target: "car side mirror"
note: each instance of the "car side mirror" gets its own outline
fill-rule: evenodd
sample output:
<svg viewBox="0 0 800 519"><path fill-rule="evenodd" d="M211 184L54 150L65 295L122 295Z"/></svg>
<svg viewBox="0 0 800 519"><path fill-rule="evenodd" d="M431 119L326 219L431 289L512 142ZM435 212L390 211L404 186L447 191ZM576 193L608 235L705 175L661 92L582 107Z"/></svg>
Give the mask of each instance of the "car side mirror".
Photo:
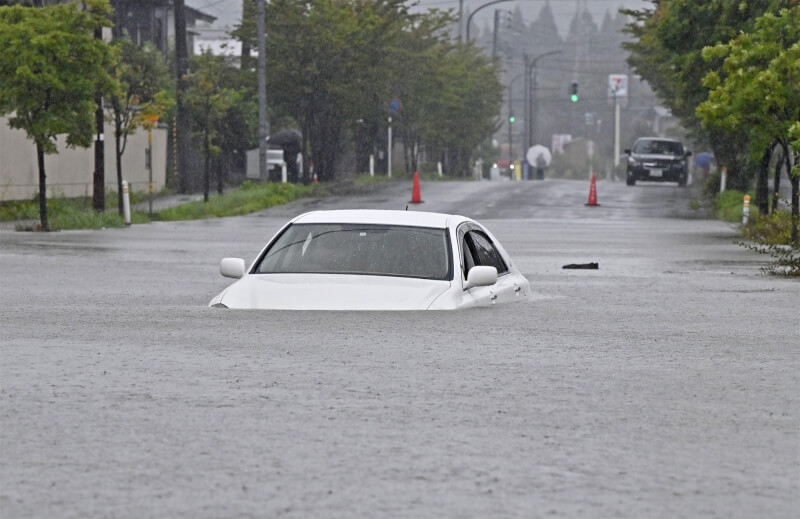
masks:
<svg viewBox="0 0 800 519"><path fill-rule="evenodd" d="M468 272L466 283L466 290L475 286L489 286L497 283L498 273L496 268L492 266L473 266Z"/></svg>
<svg viewBox="0 0 800 519"><path fill-rule="evenodd" d="M244 276L246 267L244 259L238 258L223 258L220 263L220 272L222 276L226 277L239 279Z"/></svg>
<svg viewBox="0 0 800 519"><path fill-rule="evenodd" d="M626 149L625 148L624 153L629 155L631 154L631 150L630 149Z"/></svg>
<svg viewBox="0 0 800 519"><path fill-rule="evenodd" d="M692 152L687 150L685 154L687 158L688 157L692 155Z"/></svg>

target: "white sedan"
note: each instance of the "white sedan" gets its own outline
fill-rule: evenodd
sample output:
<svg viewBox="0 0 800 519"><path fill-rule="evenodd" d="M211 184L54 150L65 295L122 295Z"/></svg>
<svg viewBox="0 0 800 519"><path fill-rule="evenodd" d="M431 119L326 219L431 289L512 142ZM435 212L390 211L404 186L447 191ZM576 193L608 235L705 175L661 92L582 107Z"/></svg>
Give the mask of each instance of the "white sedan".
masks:
<svg viewBox="0 0 800 519"><path fill-rule="evenodd" d="M220 264L221 275L238 279L208 304L213 307L253 309L334 310L445 310L488 306L529 300L530 288L528 282L493 235L476 221L462 216L435 213L379 210L339 210L310 212L293 218L271 239L248 269L243 258L224 258Z"/></svg>

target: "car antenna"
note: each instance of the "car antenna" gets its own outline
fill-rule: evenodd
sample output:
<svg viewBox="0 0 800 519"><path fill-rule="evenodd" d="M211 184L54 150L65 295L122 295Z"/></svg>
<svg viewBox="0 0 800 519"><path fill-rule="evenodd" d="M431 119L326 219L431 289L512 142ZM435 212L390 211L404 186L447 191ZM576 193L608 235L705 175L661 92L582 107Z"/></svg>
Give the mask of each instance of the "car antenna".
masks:
<svg viewBox="0 0 800 519"><path fill-rule="evenodd" d="M408 205L406 205L405 209L407 212L408 208Z"/></svg>

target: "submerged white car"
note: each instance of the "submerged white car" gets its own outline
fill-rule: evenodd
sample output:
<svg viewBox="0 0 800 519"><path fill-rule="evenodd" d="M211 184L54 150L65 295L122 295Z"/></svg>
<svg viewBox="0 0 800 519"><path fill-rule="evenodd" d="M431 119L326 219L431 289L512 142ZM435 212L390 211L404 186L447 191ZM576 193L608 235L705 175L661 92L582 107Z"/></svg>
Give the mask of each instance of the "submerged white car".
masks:
<svg viewBox="0 0 800 519"><path fill-rule="evenodd" d="M309 212L292 219L266 245L249 268L241 258L224 258L220 264L221 275L238 279L213 299L208 306L225 308L309 310L444 310L489 306L529 300L529 284L494 236L477 222L462 216L435 213L379 210L337 210Z"/></svg>

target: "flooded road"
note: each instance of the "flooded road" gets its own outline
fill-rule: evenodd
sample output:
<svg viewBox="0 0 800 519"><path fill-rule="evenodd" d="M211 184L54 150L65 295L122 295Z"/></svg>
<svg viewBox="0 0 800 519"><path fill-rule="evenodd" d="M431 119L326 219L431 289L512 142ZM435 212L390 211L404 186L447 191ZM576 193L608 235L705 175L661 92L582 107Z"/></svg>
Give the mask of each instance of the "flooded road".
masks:
<svg viewBox="0 0 800 519"><path fill-rule="evenodd" d="M251 259L285 220L311 208L404 208L411 196L411 184L392 183L363 195L299 201L246 217L132 226L127 229L36 234L0 231L0 510L3 517L726 517L795 517L800 504L800 318L798 282L761 274L766 259L734 244L735 229L690 208L689 190L670 185L598 182L598 207L587 207L588 181L547 180L543 182L422 182L422 203L408 210L453 212L476 218L490 227L528 278L534 295L529 303L450 313L221 311L204 305L230 281L218 276L218 259L229 255ZM566 263L598 262L599 270L563 270Z"/></svg>

